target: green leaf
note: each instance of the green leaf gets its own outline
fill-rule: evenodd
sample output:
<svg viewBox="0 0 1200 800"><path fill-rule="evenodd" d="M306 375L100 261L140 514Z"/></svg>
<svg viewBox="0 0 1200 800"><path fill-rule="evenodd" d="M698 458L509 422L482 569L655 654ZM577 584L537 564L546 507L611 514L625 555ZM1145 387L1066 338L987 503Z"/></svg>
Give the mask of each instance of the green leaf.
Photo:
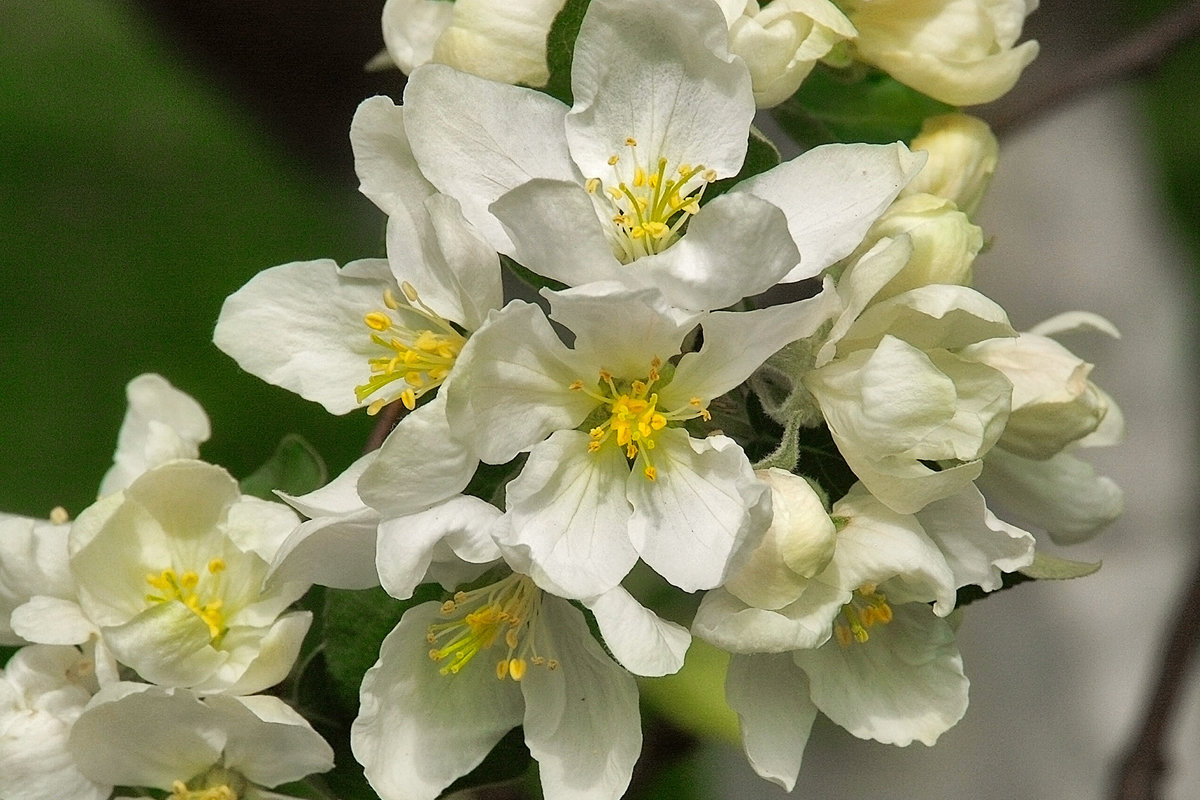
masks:
<svg viewBox="0 0 1200 800"><path fill-rule="evenodd" d="M961 608L987 596L1033 580L1064 580L1078 578L1093 574L1101 568L1101 562L1090 563L1069 560L1036 550L1033 563L1013 573L1005 573L1002 577L1002 587L991 592L986 592L977 585L962 586L957 593L956 607Z"/></svg>
<svg viewBox="0 0 1200 800"><path fill-rule="evenodd" d="M417 604L442 597L442 589L434 584L419 587L411 599L399 602L379 587L363 590L327 590L323 625L327 644L324 651L327 670L336 696L346 709L357 709L360 685L364 674L378 659L380 644L396 625L405 611Z"/></svg>
<svg viewBox="0 0 1200 800"><path fill-rule="evenodd" d="M1029 566L1019 569L1020 573L1031 579L1044 580L1063 580L1083 577L1096 573L1101 567L1103 562L1083 562L1071 560L1051 555L1041 551L1036 551L1033 562Z"/></svg>
<svg viewBox="0 0 1200 800"><path fill-rule="evenodd" d="M243 493L264 499L276 500L272 490L280 490L292 495L303 495L323 486L327 479L327 471L324 462L314 448L302 437L297 434L287 434L282 439L270 459L239 483Z"/></svg>
<svg viewBox="0 0 1200 800"><path fill-rule="evenodd" d="M524 740L523 727L519 726L506 733L480 764L468 774L458 779L447 788L442 796L448 796L460 791L509 782L525 774L533 760Z"/></svg>
<svg viewBox="0 0 1200 800"><path fill-rule="evenodd" d="M573 102L571 83L571 70L576 39L590 0L567 0L556 16L549 31L547 39L547 61L550 77L542 91L569 105Z"/></svg>
<svg viewBox="0 0 1200 800"><path fill-rule="evenodd" d="M793 96L770 112L778 123L797 143L806 148L833 142L891 143L898 140L909 141L918 134L924 118L952 111L954 107L935 100L900 83L883 72L852 67L839 71L819 64Z"/></svg>
<svg viewBox="0 0 1200 800"><path fill-rule="evenodd" d="M502 266L508 269L523 282L537 291L545 288L555 291L560 291L566 288L566 284L542 276L530 270L508 256L500 255L500 261Z"/></svg>
<svg viewBox="0 0 1200 800"><path fill-rule="evenodd" d="M723 193L738 183L781 164L781 153L770 140L756 128L750 127L746 157L740 170L735 176L715 182L705 190L704 201L709 201Z"/></svg>

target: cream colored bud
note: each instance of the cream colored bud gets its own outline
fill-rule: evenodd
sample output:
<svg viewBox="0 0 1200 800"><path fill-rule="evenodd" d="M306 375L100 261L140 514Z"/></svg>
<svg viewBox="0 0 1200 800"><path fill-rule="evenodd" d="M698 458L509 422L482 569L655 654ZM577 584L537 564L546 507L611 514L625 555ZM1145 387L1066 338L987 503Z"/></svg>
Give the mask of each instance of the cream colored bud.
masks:
<svg viewBox="0 0 1200 800"><path fill-rule="evenodd" d="M743 58L750 70L754 97L758 107L765 108L777 105L792 95L811 71L816 62L823 58L839 43L855 36L855 29L848 19L828 0L775 0L761 9L755 0L749 0L740 16L730 16L729 3L723 4L729 26L729 47L731 52Z"/></svg>
<svg viewBox="0 0 1200 800"><path fill-rule="evenodd" d="M1012 408L1007 425L997 445L1025 458L1041 460L1052 458L1070 444L1095 431L1108 412L1108 399L1088 378L1093 367L1053 340L1039 335L1024 333L1015 338L993 339L970 346L963 351L963 356L987 365L1003 373L1013 385Z"/></svg>
<svg viewBox="0 0 1200 800"><path fill-rule="evenodd" d="M809 579L827 566L833 555L836 539L836 529L820 497L806 479L783 470L773 468L755 473L770 487L772 494L773 520L761 543L750 555L737 574L725 584L725 589L750 606L767 609L778 609L798 599Z"/></svg>
<svg viewBox="0 0 1200 800"><path fill-rule="evenodd" d="M901 82L943 102L959 106L991 102L1009 91L1038 51L1038 44L1030 40L1015 47L1025 16L1038 5L1034 0L846 0L841 4L859 33L854 47L860 60L883 69Z"/></svg>
<svg viewBox="0 0 1200 800"><path fill-rule="evenodd" d="M952 200L967 216L973 216L978 208L996 167L999 149L997 140L988 125L980 119L962 113L952 113L929 118L924 122L921 132L911 143L911 149L925 151L928 155L927 163L901 194L929 193Z"/></svg>
<svg viewBox="0 0 1200 800"><path fill-rule="evenodd" d="M500 0L388 0L384 8L382 20L385 43L393 60L406 73L427 62L440 63L489 79L511 84L544 85L549 77L546 42L550 27L566 0L533 0L517 3Z"/></svg>
<svg viewBox="0 0 1200 800"><path fill-rule="evenodd" d="M868 242L907 235L912 245L912 253L904 268L881 289L874 299L878 302L917 287L935 284L969 285L972 265L983 244L982 230L974 224L949 200L929 194L915 194L900 198L874 223L868 234Z"/></svg>

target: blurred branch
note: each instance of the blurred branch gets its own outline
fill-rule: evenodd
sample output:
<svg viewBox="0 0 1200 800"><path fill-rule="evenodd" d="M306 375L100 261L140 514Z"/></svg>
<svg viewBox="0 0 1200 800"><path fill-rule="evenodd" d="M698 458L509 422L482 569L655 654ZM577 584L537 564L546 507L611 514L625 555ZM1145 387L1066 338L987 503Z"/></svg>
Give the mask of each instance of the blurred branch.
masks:
<svg viewBox="0 0 1200 800"><path fill-rule="evenodd" d="M1139 734L1121 764L1116 777L1114 800L1156 800L1159 796L1158 783L1167 770L1167 758L1164 752L1164 744L1173 720L1178 698L1184 686L1200 634L1200 561L1198 559L1188 592L1175 616L1175 624L1163 656L1157 684L1146 710Z"/></svg>
<svg viewBox="0 0 1200 800"><path fill-rule="evenodd" d="M995 112L988 120L997 135L1010 131L1092 90L1104 87L1116 81L1148 73L1159 66L1177 47L1200 34L1200 0L1194 0L1165 13L1149 27L1116 42L1070 69L1062 72L1055 80L1023 95L1014 95L1010 105Z"/></svg>
<svg viewBox="0 0 1200 800"><path fill-rule="evenodd" d="M405 410L403 403L399 401L395 401L382 408L376 418L376 422L364 447L364 454L372 452L378 449L386 438L398 423Z"/></svg>

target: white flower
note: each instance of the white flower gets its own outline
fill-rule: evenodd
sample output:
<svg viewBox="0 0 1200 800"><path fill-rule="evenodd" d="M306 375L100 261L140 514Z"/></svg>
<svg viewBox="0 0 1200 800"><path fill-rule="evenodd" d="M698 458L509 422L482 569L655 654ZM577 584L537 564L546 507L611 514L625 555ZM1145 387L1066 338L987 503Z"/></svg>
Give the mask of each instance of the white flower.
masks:
<svg viewBox="0 0 1200 800"><path fill-rule="evenodd" d="M827 317L826 294L798 304L742 313L685 313L668 307L658 293L595 284L584 288L549 294L554 319L574 333L574 348L564 346L538 307L516 302L494 316L468 343L447 394L447 415L452 428L465 419L481 433L471 441L481 461L503 465L525 450L530 454L519 476L508 484L506 508L513 524L499 541L518 568L558 595L576 598L596 596L616 586L640 557L671 582L688 591L719 585L740 546L763 532L769 519L769 492L755 477L742 449L724 435L694 438L683 425L687 420L707 421L709 401L741 383L764 359L784 344L813 331ZM677 359L685 336L699 324L703 329L704 346Z"/></svg>
<svg viewBox="0 0 1200 800"><path fill-rule="evenodd" d="M953 105L971 105L989 102L1008 92L1039 50L1036 42L1028 41L1016 46L1025 17L1037 7L1037 0L843 0L842 5L859 34L853 43L859 59L883 69L898 80L934 98Z"/></svg>
<svg viewBox="0 0 1200 800"><path fill-rule="evenodd" d="M515 3L498 0L387 0L382 13L383 35L388 54L398 67L407 74L424 63L439 63L492 80L508 83L541 86L549 79L549 72L546 61L548 31L564 0L537 0Z"/></svg>
<svg viewBox="0 0 1200 800"><path fill-rule="evenodd" d="M619 798L626 788L642 742L635 680L609 658L591 635L582 614L565 600L543 593L527 576L513 573L488 586L455 594L451 601L426 603L408 610L382 644L378 662L365 674L360 693L360 712L351 729L351 746L371 785L383 800L433 800L452 782L475 767L508 730L523 724L526 745L538 763L543 793L548 800L571 798Z"/></svg>
<svg viewBox="0 0 1200 800"><path fill-rule="evenodd" d="M91 779L80 772L67 746L72 726L96 690L93 663L73 646L33 645L19 649L0 672L0 795L8 800L106 800L111 794L113 784Z"/></svg>
<svg viewBox="0 0 1200 800"><path fill-rule="evenodd" d="M143 474L128 487L88 507L73 524L69 536L70 568L78 590L78 604L36 596L13 613L12 624L19 636L50 643L81 643L98 635L98 662L109 654L151 682L193 688L201 692L251 693L272 686L287 675L312 618L308 612L284 612L309 586L304 583L264 583L269 564L283 539L299 524L296 515L285 506L240 495L236 482L222 469L202 462L182 460L161 465Z"/></svg>
<svg viewBox="0 0 1200 800"><path fill-rule="evenodd" d="M117 785L150 787L167 792L177 800L236 798L240 800L283 800L284 796L265 790L333 767L333 751L303 718L277 697L261 695L242 697L220 695L203 698L188 690L119 682L104 688L93 698L70 732L70 748L81 771L94 779Z"/></svg>
<svg viewBox="0 0 1200 800"><path fill-rule="evenodd" d="M817 149L701 204L712 182L736 175L743 163L755 105L745 64L727 51L725 26L718 9L711 4L598 0L590 5L577 41L572 70L573 108L536 91L482 80L445 67L431 66L415 71L406 88L404 125L421 170L437 188L459 200L464 214L498 251L508 254L534 272L572 286L609 279L634 288L656 287L677 307L701 310L721 308L778 283L811 277L855 248L869 226L923 162L901 146L839 145Z"/></svg>
<svg viewBox="0 0 1200 800"><path fill-rule="evenodd" d="M755 103L760 108L775 106L792 95L819 60L828 55L835 45L857 35L854 27L836 6L826 0L773 0L760 7L758 0L719 0L729 26L729 50L744 59L751 73Z"/></svg>
<svg viewBox="0 0 1200 800"><path fill-rule="evenodd" d="M840 530L830 566L809 581L796 602L775 611L749 607L721 589L707 594L692 628L696 634L734 652L726 680L727 699L741 719L744 746L755 772L790 790L794 785L810 726L818 710L856 736L904 746L917 739L929 745L960 719L967 706L967 684L951 626L942 617L953 609L955 576L939 549L913 517L892 512L858 486L834 506L833 514Z"/></svg>
<svg viewBox="0 0 1200 800"><path fill-rule="evenodd" d="M197 457L199 444L207 440L210 434L208 418L197 402L158 375L147 373L134 378L126 386L128 407L119 432L113 465L101 481L99 495L104 496L123 489L135 478L148 469L175 458ZM27 641L14 633L10 623L10 613L36 595L59 600L69 600L75 596L75 586L68 567L68 512L60 507L52 511L49 521L0 513L0 644L19 644Z"/></svg>
<svg viewBox="0 0 1200 800"><path fill-rule="evenodd" d="M978 208L995 170L998 158L999 147L997 139L983 120L962 113L952 113L925 118L920 133L911 143L912 150L927 152L928 160L916 177L902 190L901 195L924 193L932 194L950 200L965 214L972 217Z"/></svg>

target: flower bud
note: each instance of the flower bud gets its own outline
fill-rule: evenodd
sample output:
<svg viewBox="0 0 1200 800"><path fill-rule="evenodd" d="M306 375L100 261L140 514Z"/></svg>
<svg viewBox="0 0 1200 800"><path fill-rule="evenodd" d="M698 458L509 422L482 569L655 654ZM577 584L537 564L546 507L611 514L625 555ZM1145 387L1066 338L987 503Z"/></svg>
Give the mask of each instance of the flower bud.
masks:
<svg viewBox="0 0 1200 800"><path fill-rule="evenodd" d="M762 9L756 0L746 0L741 15L728 13L737 7L737 3L722 2L729 25L729 47L731 52L743 58L750 70L755 101L759 108L776 106L792 95L811 71L816 62L825 56L840 42L854 37L855 29L848 19L828 0L773 0Z"/></svg>
<svg viewBox="0 0 1200 800"><path fill-rule="evenodd" d="M926 118L920 134L910 143L913 150L922 150L928 153L928 160L916 177L902 190L901 195L927 193L952 200L961 211L970 216L974 215L990 182L996 166L999 148L997 140L986 123L979 119L965 114L953 113Z"/></svg>
<svg viewBox="0 0 1200 800"><path fill-rule="evenodd" d="M1026 15L1036 7L1036 0L929 0L920 3L909 0L846 0L843 6L859 34L854 44L859 59L882 69L901 82L942 102L961 106L990 102L1008 92L1038 52L1037 42L1029 41L1014 47Z"/></svg>
<svg viewBox="0 0 1200 800"><path fill-rule="evenodd" d="M753 608L778 609L795 600L802 592L807 580L821 571L832 558L836 540L836 529L820 497L805 478L775 468L756 472L757 476L770 487L772 495L773 521L759 545L748 557L736 574L725 585L725 589Z"/></svg>

